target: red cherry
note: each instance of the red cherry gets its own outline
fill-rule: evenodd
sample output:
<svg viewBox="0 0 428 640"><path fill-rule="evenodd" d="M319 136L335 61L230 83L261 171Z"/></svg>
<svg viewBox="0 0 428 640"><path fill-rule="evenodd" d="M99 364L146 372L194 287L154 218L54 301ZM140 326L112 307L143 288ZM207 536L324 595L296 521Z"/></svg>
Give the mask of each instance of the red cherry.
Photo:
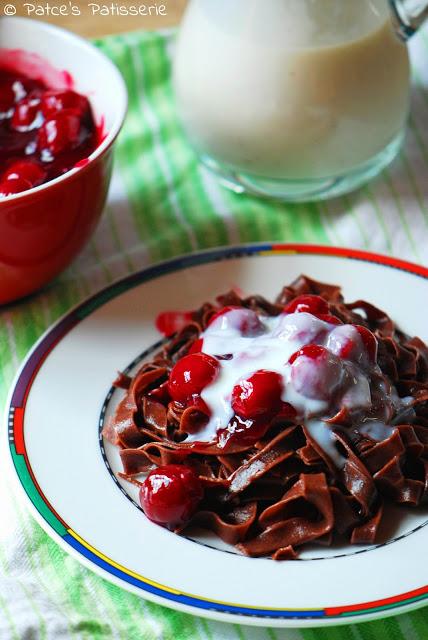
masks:
<svg viewBox="0 0 428 640"><path fill-rule="evenodd" d="M321 320L327 323L337 325L342 325L343 323L339 318L333 315L329 314L317 314L317 317Z"/></svg>
<svg viewBox="0 0 428 640"><path fill-rule="evenodd" d="M11 195L17 194L28 190L32 188L32 184L28 180L21 178L15 177L17 178L12 178L0 181L0 197L5 197Z"/></svg>
<svg viewBox="0 0 428 640"><path fill-rule="evenodd" d="M2 179L7 180L19 178L27 180L32 186L36 186L42 183L46 179L47 174L43 167L37 161L24 159L16 161L11 165L9 167L3 175Z"/></svg>
<svg viewBox="0 0 428 640"><path fill-rule="evenodd" d="M304 396L308 398L324 400L330 400L336 389L341 383L343 374L343 368L341 360L327 349L319 345L311 344L305 346L296 352L289 358L289 362L292 366L291 373L291 380L296 391Z"/></svg>
<svg viewBox="0 0 428 640"><path fill-rule="evenodd" d="M208 322L208 326L209 326L216 320L224 315L229 313L230 311L237 310L241 310L242 308L243 307L235 306L226 306L212 315Z"/></svg>
<svg viewBox="0 0 428 640"><path fill-rule="evenodd" d="M200 395L201 391L217 377L220 366L218 361L213 357L209 355L201 353L193 353L185 356L178 361L171 371L168 383L168 389L172 398L178 402L185 403L195 395Z"/></svg>
<svg viewBox="0 0 428 640"><path fill-rule="evenodd" d="M41 106L42 112L46 119L56 115L60 112L69 109L75 111L78 116L83 117L88 112L90 108L88 99L84 96L77 93L71 90L50 90L52 91L47 91L42 95Z"/></svg>
<svg viewBox="0 0 428 640"><path fill-rule="evenodd" d="M192 321L192 312L168 311L159 313L156 319L156 327L160 333L168 337L181 330Z"/></svg>
<svg viewBox="0 0 428 640"><path fill-rule="evenodd" d="M299 296L294 299L287 304L283 310L287 313L299 313L304 312L316 315L321 314L328 314L328 304L321 296L307 294Z"/></svg>
<svg viewBox="0 0 428 640"><path fill-rule="evenodd" d="M264 332L265 328L259 317L255 311L242 307L227 306L216 313L210 318L208 325L210 327L216 322L216 329L223 330L234 329L240 332L244 336L254 336L259 335ZM221 318L223 319L218 324L216 321Z"/></svg>
<svg viewBox="0 0 428 640"><path fill-rule="evenodd" d="M282 376L275 372L264 370L259 370L250 376L248 379L240 381L233 389L232 394L232 407L236 414L245 419L251 419L263 415L276 413L281 408L281 396L283 389L283 383Z"/></svg>
<svg viewBox="0 0 428 640"><path fill-rule="evenodd" d="M203 349L203 339L199 338L192 344L188 352L188 354L201 353Z"/></svg>
<svg viewBox="0 0 428 640"><path fill-rule="evenodd" d="M349 329L352 331L352 327L359 335L361 343L352 336L334 331L330 335L327 344L327 346L330 351L343 359L359 362L366 357L370 363L374 364L377 359L377 340L373 333L365 327L358 325L350 325ZM360 347L362 342L363 349Z"/></svg>
<svg viewBox="0 0 428 640"><path fill-rule="evenodd" d="M195 512L203 496L203 487L198 477L192 469L183 465L172 464L161 466L151 472L145 480L140 490L140 503L146 516L155 523L172 527L185 524Z"/></svg>
<svg viewBox="0 0 428 640"><path fill-rule="evenodd" d="M315 360L323 356L326 351L324 347L314 344L310 344L303 347L291 355L288 362L292 364L301 356L305 356L308 358Z"/></svg>
<svg viewBox="0 0 428 640"><path fill-rule="evenodd" d="M53 157L65 151L72 149L78 143L81 125L80 118L74 113L65 110L54 117L46 120L40 128L38 132L38 149L41 151L48 151Z"/></svg>
<svg viewBox="0 0 428 640"><path fill-rule="evenodd" d="M40 108L40 98L28 96L18 102L15 107L11 122L11 128L18 131L27 131L33 128Z"/></svg>

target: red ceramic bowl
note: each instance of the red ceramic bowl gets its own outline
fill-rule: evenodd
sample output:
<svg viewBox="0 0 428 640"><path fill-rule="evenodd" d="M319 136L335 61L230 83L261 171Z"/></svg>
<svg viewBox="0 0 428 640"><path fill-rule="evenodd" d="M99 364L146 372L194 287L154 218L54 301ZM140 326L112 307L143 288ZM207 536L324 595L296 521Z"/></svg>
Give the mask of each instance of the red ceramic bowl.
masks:
<svg viewBox="0 0 428 640"><path fill-rule="evenodd" d="M0 65L9 65L31 77L41 77L51 88L63 88L72 84L75 90L89 97L98 127L102 127L102 140L93 153L76 167L62 176L30 190L0 200L0 304L10 302L37 290L65 268L81 250L95 229L106 200L111 174L114 143L123 123L126 112L127 98L124 82L117 68L92 45L68 32L37 21L18 18L1 18L0 23Z"/></svg>

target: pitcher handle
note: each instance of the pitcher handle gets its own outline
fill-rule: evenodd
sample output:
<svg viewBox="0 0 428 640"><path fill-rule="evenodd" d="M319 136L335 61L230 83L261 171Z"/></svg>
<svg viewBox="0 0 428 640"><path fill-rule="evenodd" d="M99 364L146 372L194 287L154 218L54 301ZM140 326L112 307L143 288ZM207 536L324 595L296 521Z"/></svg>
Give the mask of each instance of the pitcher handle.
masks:
<svg viewBox="0 0 428 640"><path fill-rule="evenodd" d="M404 40L406 40L412 36L421 26L428 17L428 0L389 0L393 15L394 25L399 36Z"/></svg>

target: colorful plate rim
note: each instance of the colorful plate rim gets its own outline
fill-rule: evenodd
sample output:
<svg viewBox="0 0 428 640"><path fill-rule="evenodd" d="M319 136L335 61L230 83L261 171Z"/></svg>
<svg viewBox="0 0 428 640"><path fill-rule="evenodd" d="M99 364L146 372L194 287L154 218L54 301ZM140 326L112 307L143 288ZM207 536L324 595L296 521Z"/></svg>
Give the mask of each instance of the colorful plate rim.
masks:
<svg viewBox="0 0 428 640"><path fill-rule="evenodd" d="M62 548L88 567L112 582L142 596L164 605L195 614L227 621L276 626L314 626L328 624L345 624L401 613L424 605L428 597L428 585L381 600L357 603L341 607L326 607L315 610L296 609L292 610L262 608L211 600L192 594L181 592L143 577L116 563L91 546L65 523L44 495L35 477L26 451L24 431L24 417L27 399L34 380L46 357L69 331L95 310L122 293L142 283L167 274L200 265L228 259L258 256L307 254L340 258L373 263L409 273L428 281L428 268L393 257L361 250L321 245L277 243L258 243L211 249L170 259L145 268L115 282L80 303L61 318L46 331L32 348L17 374L9 395L5 413L8 439L8 448L18 484L24 492L33 515L46 532L58 542Z"/></svg>

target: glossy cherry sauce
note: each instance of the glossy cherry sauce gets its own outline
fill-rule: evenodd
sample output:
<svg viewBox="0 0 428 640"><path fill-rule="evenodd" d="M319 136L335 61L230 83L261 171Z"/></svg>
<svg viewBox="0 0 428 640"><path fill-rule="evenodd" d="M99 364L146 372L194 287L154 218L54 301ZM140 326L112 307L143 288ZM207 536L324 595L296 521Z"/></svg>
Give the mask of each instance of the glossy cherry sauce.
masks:
<svg viewBox="0 0 428 640"><path fill-rule="evenodd" d="M56 90L51 89L41 80L31 79L25 75L0 68L0 198L25 191L62 175L89 156L99 144L99 133L95 125L90 103L86 97L70 89Z"/></svg>

